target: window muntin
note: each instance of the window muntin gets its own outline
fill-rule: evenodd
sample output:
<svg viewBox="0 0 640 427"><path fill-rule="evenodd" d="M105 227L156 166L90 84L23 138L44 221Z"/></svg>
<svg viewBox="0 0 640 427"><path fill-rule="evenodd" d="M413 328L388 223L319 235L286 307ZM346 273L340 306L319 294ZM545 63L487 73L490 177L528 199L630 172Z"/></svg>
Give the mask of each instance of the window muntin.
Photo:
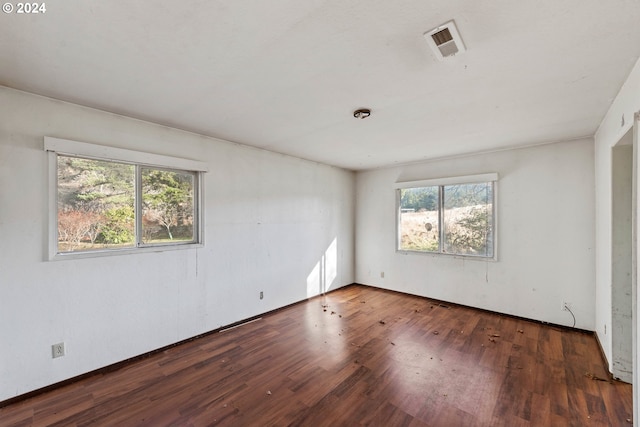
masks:
<svg viewBox="0 0 640 427"><path fill-rule="evenodd" d="M198 213L197 205L199 176L198 172L153 167L114 161L81 157L56 153L57 253L62 254L124 249L149 246L189 244L199 242Z"/></svg>
<svg viewBox="0 0 640 427"><path fill-rule="evenodd" d="M495 226L494 201L494 181L443 185L430 185L402 188L398 188L398 250L405 251L437 253L490 258L494 257Z"/></svg>

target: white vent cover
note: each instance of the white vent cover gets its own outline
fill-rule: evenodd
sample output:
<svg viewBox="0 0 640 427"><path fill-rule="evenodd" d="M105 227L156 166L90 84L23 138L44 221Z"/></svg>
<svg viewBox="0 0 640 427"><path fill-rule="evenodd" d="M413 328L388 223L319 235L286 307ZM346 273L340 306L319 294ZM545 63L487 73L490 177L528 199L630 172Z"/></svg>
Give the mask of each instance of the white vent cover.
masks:
<svg viewBox="0 0 640 427"><path fill-rule="evenodd" d="M445 58L466 51L466 48L458 31L453 20L452 20L425 33L424 36L427 42L435 53L437 59L441 61Z"/></svg>

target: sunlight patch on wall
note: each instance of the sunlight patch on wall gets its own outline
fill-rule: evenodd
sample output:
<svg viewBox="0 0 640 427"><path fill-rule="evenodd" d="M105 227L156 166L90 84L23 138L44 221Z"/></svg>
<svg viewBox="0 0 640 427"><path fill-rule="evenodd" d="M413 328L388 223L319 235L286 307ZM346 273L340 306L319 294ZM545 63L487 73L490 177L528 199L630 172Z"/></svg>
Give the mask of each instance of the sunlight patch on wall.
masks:
<svg viewBox="0 0 640 427"><path fill-rule="evenodd" d="M331 289L337 277L338 266L337 253L337 238L334 238L332 242L311 271L307 278L307 298L312 297L326 292Z"/></svg>

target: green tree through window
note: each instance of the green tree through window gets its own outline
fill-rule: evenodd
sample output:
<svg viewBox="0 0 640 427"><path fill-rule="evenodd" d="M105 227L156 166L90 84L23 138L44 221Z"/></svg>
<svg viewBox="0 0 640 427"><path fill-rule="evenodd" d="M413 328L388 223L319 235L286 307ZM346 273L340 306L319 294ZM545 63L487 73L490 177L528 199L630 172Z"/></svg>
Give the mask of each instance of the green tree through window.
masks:
<svg viewBox="0 0 640 427"><path fill-rule="evenodd" d="M151 167L119 162L83 158L57 154L57 218L58 240L57 249L59 253L128 248L147 245L197 242L197 226L196 194L198 173L194 172ZM136 190L136 176L141 183L140 190Z"/></svg>
<svg viewBox="0 0 640 427"><path fill-rule="evenodd" d="M143 241L146 243L167 240L193 240L193 215L194 211L193 201L194 175L186 172L180 172L143 168L142 175L143 220L142 224L143 232Z"/></svg>

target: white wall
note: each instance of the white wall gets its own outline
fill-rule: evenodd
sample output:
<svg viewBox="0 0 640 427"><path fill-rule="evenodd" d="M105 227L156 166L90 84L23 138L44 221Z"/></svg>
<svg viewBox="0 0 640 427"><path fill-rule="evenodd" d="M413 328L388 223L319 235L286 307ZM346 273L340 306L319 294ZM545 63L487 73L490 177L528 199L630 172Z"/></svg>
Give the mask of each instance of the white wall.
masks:
<svg viewBox="0 0 640 427"><path fill-rule="evenodd" d="M633 126L633 113L640 109L640 62L638 62L620 91L602 122L595 135L596 206L596 299L598 303L596 311L596 332L608 359L611 360L611 335L607 333L610 329L612 314L612 303L611 299L612 231L611 206L612 196L612 149ZM610 327L605 333L605 325ZM621 122L624 115L624 124Z"/></svg>
<svg viewBox="0 0 640 427"><path fill-rule="evenodd" d="M358 173L356 189L356 282L553 323L571 326L573 321L569 313L560 309L562 301L571 302L577 320L576 327L592 331L594 324L594 209L593 139L584 139L527 148L490 153ZM485 173L496 172L500 175L497 191L498 201L498 262L429 254L404 254L395 252L395 182Z"/></svg>
<svg viewBox="0 0 640 427"><path fill-rule="evenodd" d="M612 338L609 332L612 320L612 217L611 213L612 193L612 149L633 126L634 113L640 109L640 59L636 64L613 102L595 134L596 209L596 307L595 330L612 370ZM634 387L634 418L637 419L638 399L637 387ZM634 365L634 383L637 384L637 368L640 364L636 351ZM636 149L634 155L636 159L639 154ZM635 332L633 338L637 342L637 336ZM635 323L640 320L636 318Z"/></svg>
<svg viewBox="0 0 640 427"><path fill-rule="evenodd" d="M5 345L0 356L0 401L37 389L187 338L354 282L354 174L340 169L201 136L0 87L0 315L0 339ZM44 135L205 161L211 169L205 177L205 244L204 248L59 261L47 261L47 156L43 149ZM65 341L67 356L52 360L50 345ZM264 300L259 300L259 291L264 291Z"/></svg>

